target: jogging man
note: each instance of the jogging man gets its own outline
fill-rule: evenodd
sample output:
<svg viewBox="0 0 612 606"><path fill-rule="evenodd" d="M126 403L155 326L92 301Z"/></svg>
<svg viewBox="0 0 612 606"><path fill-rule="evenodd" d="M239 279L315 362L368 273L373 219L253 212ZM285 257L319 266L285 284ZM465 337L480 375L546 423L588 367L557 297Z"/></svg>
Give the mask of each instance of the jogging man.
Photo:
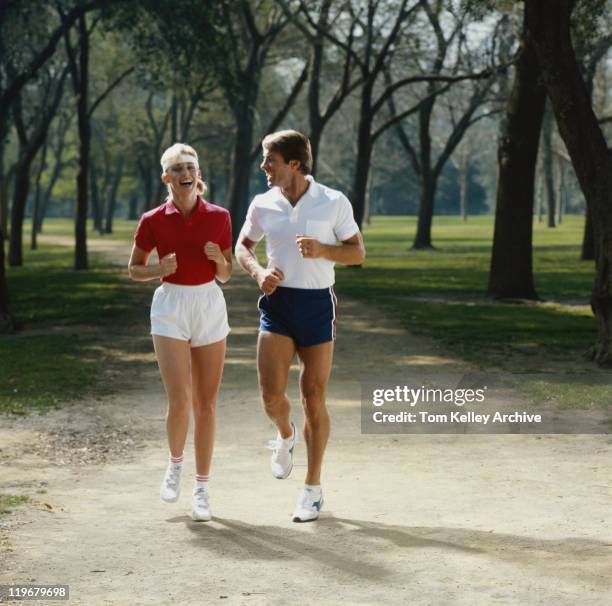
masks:
<svg viewBox="0 0 612 606"><path fill-rule="evenodd" d="M300 392L305 415L304 432L308 463L304 489L301 494L293 517L293 522L306 522L318 519L323 501L320 478L323 457L330 431L330 421L325 401L326 389L331 369L336 328L337 302L333 289L335 263L350 265L361 264L365 257L364 244L349 201L343 194L318 183L311 177L312 157L308 137L296 131L284 130L267 136L263 141L263 160L261 167L266 175L269 191L253 198L236 247L236 259L257 283L262 292L258 305L261 314L257 353L259 383L264 409L278 429L277 438L271 441L271 468L273 477L287 479L292 469L296 429L290 418L290 404L286 394L290 366L296 353L300 362ZM264 236L266 240L267 268L260 265L255 254L256 245Z"/></svg>

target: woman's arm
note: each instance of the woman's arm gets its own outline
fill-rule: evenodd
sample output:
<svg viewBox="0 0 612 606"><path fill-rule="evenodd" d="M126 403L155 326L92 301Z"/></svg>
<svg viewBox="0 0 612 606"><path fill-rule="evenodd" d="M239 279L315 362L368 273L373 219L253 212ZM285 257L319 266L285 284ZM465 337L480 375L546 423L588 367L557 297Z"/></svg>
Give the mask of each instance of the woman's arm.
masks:
<svg viewBox="0 0 612 606"><path fill-rule="evenodd" d="M230 247L222 251L217 243L211 242L207 242L204 248L205 253L208 258L216 264L216 277L221 283L225 283L230 279L232 272L232 252Z"/></svg>
<svg viewBox="0 0 612 606"><path fill-rule="evenodd" d="M129 274L132 279L138 281L145 281L163 277L170 275L176 272L177 268L176 253L171 253L162 258L158 264L149 266L148 263L150 253L139 248L134 244L128 265Z"/></svg>

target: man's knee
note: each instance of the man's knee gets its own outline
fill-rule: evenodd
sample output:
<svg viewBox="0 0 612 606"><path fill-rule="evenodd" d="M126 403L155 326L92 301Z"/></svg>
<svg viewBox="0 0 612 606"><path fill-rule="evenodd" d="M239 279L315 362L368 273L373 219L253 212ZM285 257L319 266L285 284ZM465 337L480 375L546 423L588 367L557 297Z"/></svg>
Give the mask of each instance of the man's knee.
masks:
<svg viewBox="0 0 612 606"><path fill-rule="evenodd" d="M261 385L261 398L263 406L268 414L275 414L284 406L286 398L284 391L282 391Z"/></svg>
<svg viewBox="0 0 612 606"><path fill-rule="evenodd" d="M306 385L302 385L301 392L301 399L305 414L306 417L309 422L318 422L322 416L327 415L327 412L325 404L325 385L321 383L314 383Z"/></svg>

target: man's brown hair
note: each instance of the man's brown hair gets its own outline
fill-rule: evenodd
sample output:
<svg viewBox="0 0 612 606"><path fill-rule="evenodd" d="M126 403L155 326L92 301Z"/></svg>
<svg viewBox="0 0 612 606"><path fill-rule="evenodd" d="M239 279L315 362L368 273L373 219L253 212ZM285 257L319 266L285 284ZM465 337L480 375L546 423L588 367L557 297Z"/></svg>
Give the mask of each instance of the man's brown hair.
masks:
<svg viewBox="0 0 612 606"><path fill-rule="evenodd" d="M263 139L262 144L263 148L280 154L286 163L292 160L298 160L300 163L300 169L303 174L307 175L311 173L312 169L312 155L310 143L307 136L295 130L282 130L268 135Z"/></svg>

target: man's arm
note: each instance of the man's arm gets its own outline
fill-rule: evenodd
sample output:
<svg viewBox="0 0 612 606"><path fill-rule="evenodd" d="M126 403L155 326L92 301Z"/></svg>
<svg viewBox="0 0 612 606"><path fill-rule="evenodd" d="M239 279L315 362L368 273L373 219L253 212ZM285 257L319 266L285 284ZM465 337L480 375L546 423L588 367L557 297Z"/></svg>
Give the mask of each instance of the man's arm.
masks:
<svg viewBox="0 0 612 606"><path fill-rule="evenodd" d="M298 236L296 240L299 252L305 258L323 258L344 265L357 265L362 264L365 259L365 248L361 232L357 232L355 235L343 241L338 245L324 244L313 238L306 236Z"/></svg>
<svg viewBox="0 0 612 606"><path fill-rule="evenodd" d="M279 284L284 278L282 272L276 268L263 268L259 263L255 254L257 243L247 237L241 231L235 250L235 255L239 265L255 280L264 294L268 295L273 293Z"/></svg>

